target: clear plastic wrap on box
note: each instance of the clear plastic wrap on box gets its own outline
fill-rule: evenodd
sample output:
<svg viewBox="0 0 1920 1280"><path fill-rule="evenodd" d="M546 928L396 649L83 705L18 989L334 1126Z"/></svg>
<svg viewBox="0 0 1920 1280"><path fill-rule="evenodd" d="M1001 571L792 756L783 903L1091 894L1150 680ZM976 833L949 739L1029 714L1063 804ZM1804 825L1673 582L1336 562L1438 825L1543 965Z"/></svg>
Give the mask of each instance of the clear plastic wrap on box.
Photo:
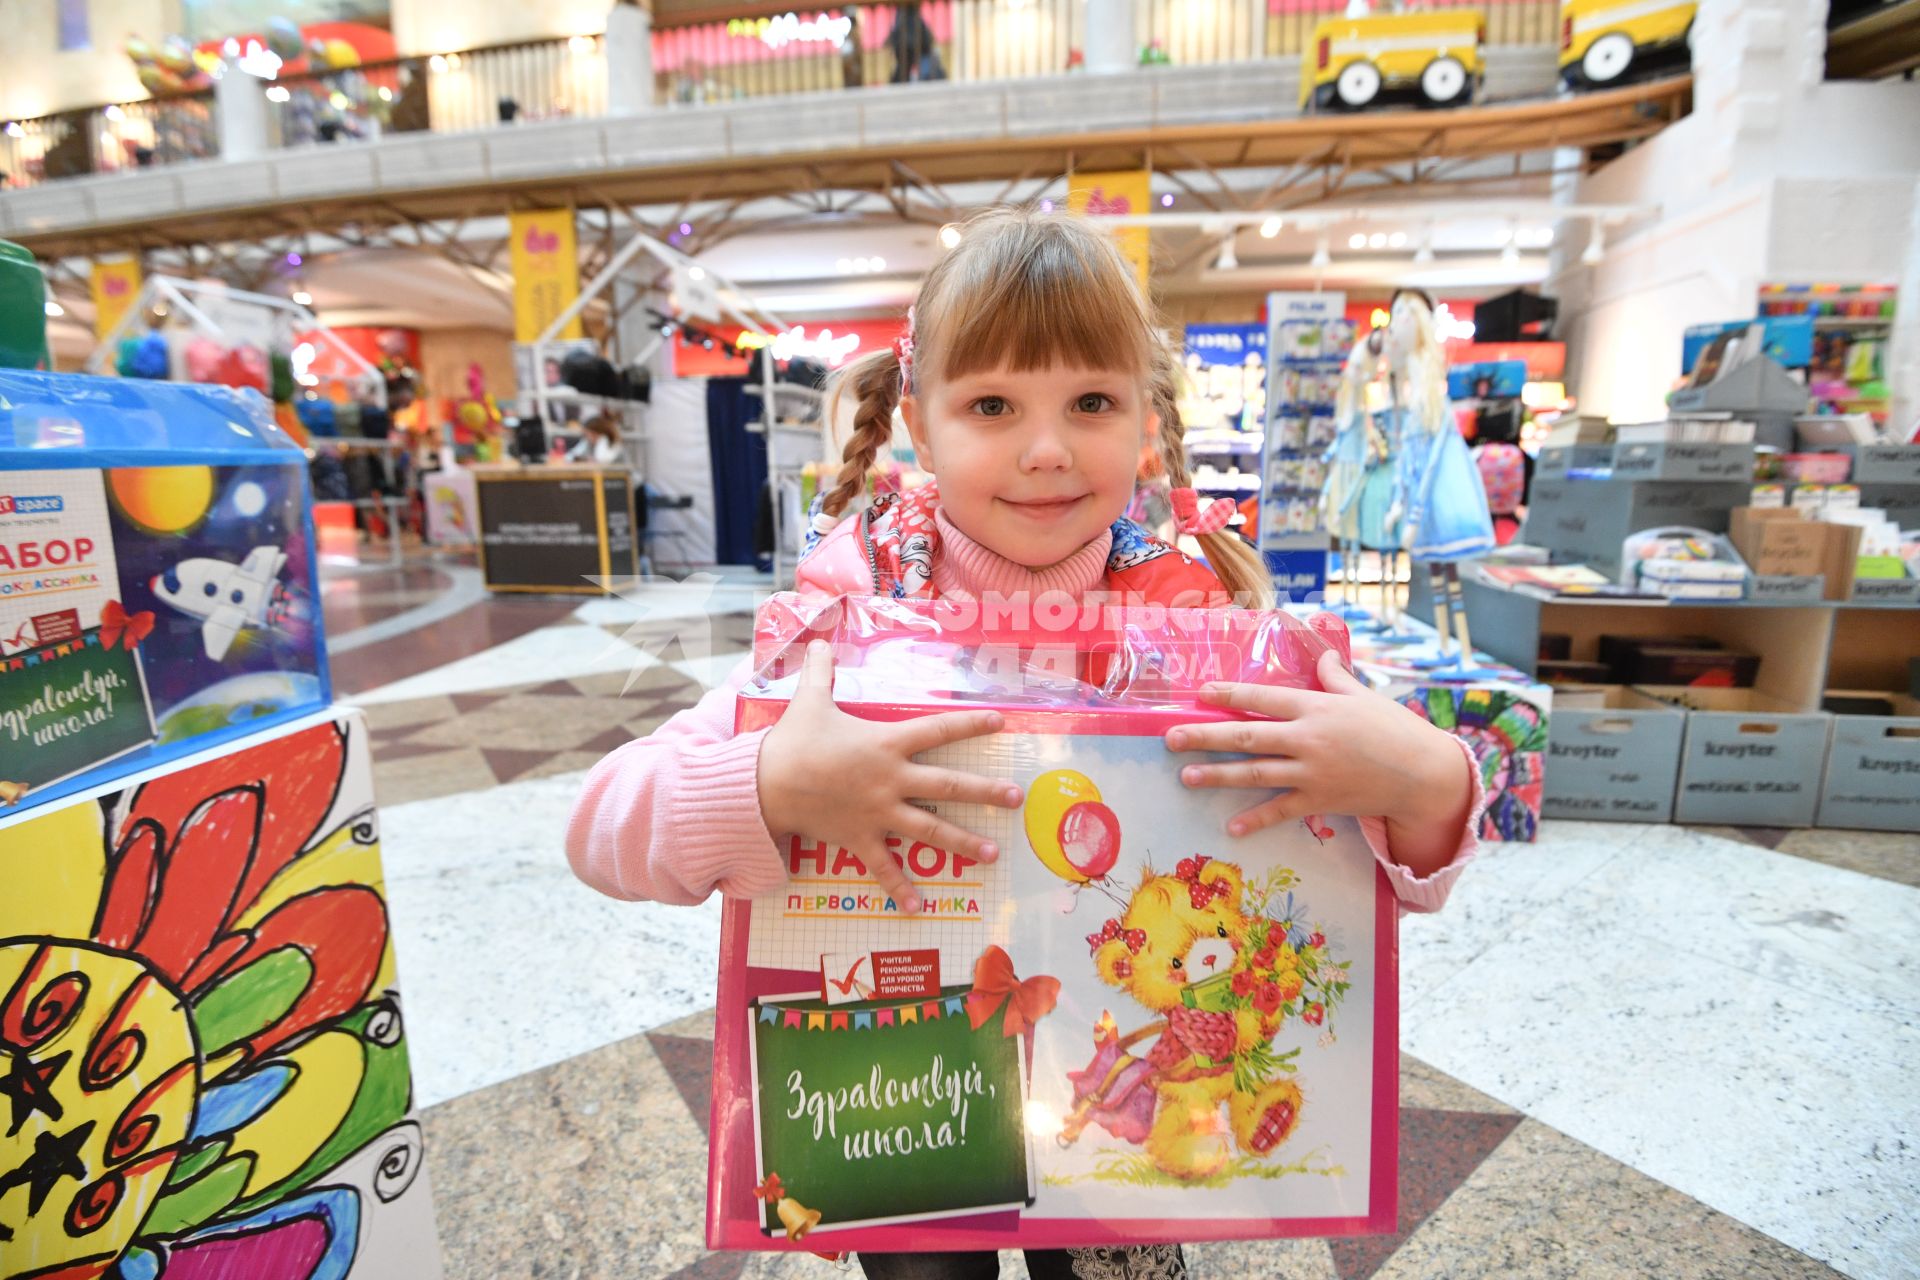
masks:
<svg viewBox="0 0 1920 1280"><path fill-rule="evenodd" d="M985 866L911 838L889 843L926 903L922 914L903 916L854 853L799 835L777 839L790 881L771 896L724 906L707 1236L713 1248L906 1251L1115 1244L1391 1231L1397 1208L1397 996L1394 898L1351 819L1314 817L1237 840L1224 834L1227 818L1253 801L1246 793L1186 789L1162 738L1175 725L1235 717L1195 703L1200 684L1222 679L1314 690L1316 661L1330 648L1347 658L1346 630L1333 616L1127 607L1037 597L1027 606L777 596L760 611L753 676L741 690L737 727L744 732L775 722L795 691L806 643L820 637L835 646L835 701L854 716L893 721L966 706L1001 710L1003 731L925 754L923 761L1011 780L1025 793L1018 810L942 802L925 806L998 844L1000 858Z"/></svg>

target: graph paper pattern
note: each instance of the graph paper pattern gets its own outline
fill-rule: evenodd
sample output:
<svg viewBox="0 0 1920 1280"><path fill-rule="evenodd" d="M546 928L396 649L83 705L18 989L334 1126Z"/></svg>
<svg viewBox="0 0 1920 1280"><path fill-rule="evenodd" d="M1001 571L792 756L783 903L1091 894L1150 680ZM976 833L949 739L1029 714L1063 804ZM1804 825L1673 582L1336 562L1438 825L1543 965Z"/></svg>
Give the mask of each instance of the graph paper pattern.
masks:
<svg viewBox="0 0 1920 1280"><path fill-rule="evenodd" d="M0 654L18 653L42 643L32 621L41 616L75 610L81 630L99 625L101 606L120 592L102 475L94 469L71 470L0 471L0 540L10 549L16 568L0 570ZM57 540L71 547L75 538L90 539L93 548L84 563L45 563L47 543ZM19 567L22 546L36 544L43 562L32 567ZM58 511L23 510L31 499L58 499Z"/></svg>
<svg viewBox="0 0 1920 1280"><path fill-rule="evenodd" d="M974 962L988 944L1008 945L1013 914L1012 859L1025 848L1021 811L976 804L928 805L944 818L997 844L1001 855L993 864L969 866L962 877L914 878L930 909L939 898L964 897L979 904L978 915L928 911L921 917L901 917L897 913L791 910L788 897L870 892L878 903L887 899L874 880L801 874L786 889L755 903L748 948L750 966L816 971L824 954L939 948L942 984L969 981ZM1023 783L1033 770L1036 748L1027 735L999 734L940 748L916 757L922 763Z"/></svg>

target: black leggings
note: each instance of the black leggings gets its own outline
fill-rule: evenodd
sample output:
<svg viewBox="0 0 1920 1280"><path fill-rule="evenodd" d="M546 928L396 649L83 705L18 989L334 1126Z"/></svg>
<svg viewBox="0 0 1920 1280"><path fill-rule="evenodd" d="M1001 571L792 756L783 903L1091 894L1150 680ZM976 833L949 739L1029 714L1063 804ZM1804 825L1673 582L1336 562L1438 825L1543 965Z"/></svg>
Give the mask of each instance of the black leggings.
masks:
<svg viewBox="0 0 1920 1280"><path fill-rule="evenodd" d="M1116 1248L1108 1247L1067 1250L1028 1249L1024 1255L1032 1280L1187 1280L1188 1272L1178 1244ZM858 1257L867 1280L998 1280L1000 1259L994 1251L930 1253L860 1253Z"/></svg>

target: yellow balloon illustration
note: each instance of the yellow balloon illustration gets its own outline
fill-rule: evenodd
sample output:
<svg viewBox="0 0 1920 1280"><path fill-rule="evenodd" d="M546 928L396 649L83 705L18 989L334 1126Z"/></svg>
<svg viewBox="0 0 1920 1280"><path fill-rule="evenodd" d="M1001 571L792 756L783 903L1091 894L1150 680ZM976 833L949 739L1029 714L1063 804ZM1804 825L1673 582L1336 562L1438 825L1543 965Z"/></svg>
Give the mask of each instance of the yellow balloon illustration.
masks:
<svg viewBox="0 0 1920 1280"><path fill-rule="evenodd" d="M1101 802L1100 792L1090 778L1075 770L1057 770L1038 776L1028 789L1023 815L1026 834L1035 853L1048 869L1065 879L1084 884L1090 877L1071 864L1060 840L1061 823L1068 810L1084 802Z"/></svg>
<svg viewBox="0 0 1920 1280"><path fill-rule="evenodd" d="M108 469L108 481L114 502L127 518L149 532L166 534L184 532L204 519L212 500L214 484L211 468L203 466L142 467Z"/></svg>

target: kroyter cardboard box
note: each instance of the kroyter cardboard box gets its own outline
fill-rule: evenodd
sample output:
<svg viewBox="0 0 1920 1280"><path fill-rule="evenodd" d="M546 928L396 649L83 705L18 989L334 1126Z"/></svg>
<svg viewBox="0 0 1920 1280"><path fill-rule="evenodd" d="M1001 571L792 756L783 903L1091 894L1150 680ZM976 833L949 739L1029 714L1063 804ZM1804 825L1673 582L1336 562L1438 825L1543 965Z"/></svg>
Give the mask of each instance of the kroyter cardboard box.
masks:
<svg viewBox="0 0 1920 1280"><path fill-rule="evenodd" d="M1812 520L1800 509L1741 507L1730 512L1729 537L1756 577L1800 577L1819 573L1824 579L1824 598L1832 601L1850 598L1860 539L1858 528Z"/></svg>

